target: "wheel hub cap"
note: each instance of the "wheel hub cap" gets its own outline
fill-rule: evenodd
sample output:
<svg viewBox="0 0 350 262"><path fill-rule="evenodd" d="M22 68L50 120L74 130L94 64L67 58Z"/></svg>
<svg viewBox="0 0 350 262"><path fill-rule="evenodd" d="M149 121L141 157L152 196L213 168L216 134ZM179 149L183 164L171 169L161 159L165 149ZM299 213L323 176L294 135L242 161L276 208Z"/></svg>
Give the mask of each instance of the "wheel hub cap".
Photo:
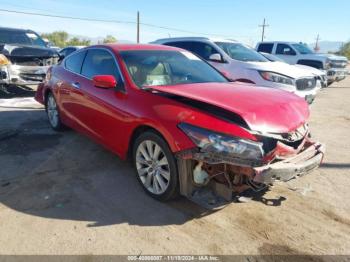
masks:
<svg viewBox="0 0 350 262"><path fill-rule="evenodd" d="M152 141L148 140L142 142L138 147L136 151L136 166L139 177L142 182L144 187L149 191L154 194L161 194L165 192L169 185L170 181L170 168L168 160L160 146L156 143Z"/></svg>

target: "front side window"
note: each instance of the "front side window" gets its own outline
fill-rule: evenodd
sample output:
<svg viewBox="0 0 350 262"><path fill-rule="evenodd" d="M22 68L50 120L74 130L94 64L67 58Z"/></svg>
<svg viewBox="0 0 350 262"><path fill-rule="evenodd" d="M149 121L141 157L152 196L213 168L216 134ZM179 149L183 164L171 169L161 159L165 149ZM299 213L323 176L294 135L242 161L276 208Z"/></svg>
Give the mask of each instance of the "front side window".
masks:
<svg viewBox="0 0 350 262"><path fill-rule="evenodd" d="M292 44L293 47L301 54L310 54L314 53L310 48L303 44Z"/></svg>
<svg viewBox="0 0 350 262"><path fill-rule="evenodd" d="M105 50L99 49L90 49L88 51L82 67L81 74L86 77L90 79L97 75L112 75L116 78L117 82L120 82L120 75L114 58L112 54L109 52Z"/></svg>
<svg viewBox="0 0 350 262"><path fill-rule="evenodd" d="M129 73L135 84L140 87L185 84L197 83L220 82L227 82L229 81L217 71L201 59L189 52L185 51L163 51L144 50L140 51L124 51L120 53L125 63Z"/></svg>
<svg viewBox="0 0 350 262"><path fill-rule="evenodd" d="M74 54L73 54L64 60L65 65L66 69L75 73L80 74L82 66L82 64L86 54L86 51L81 51L83 52L78 52Z"/></svg>
<svg viewBox="0 0 350 262"><path fill-rule="evenodd" d="M12 30L1 30L0 28L0 43L5 44L29 45L39 46L44 47L46 47L46 43L44 41L40 36L33 32L18 31Z"/></svg>
<svg viewBox="0 0 350 262"><path fill-rule="evenodd" d="M263 56L251 48L239 43L223 42L216 42L217 45L228 55L233 59L240 61L249 62L268 62L268 60Z"/></svg>
<svg viewBox="0 0 350 262"><path fill-rule="evenodd" d="M283 55L296 55L296 53L289 45L285 44L278 44L276 50L276 54Z"/></svg>

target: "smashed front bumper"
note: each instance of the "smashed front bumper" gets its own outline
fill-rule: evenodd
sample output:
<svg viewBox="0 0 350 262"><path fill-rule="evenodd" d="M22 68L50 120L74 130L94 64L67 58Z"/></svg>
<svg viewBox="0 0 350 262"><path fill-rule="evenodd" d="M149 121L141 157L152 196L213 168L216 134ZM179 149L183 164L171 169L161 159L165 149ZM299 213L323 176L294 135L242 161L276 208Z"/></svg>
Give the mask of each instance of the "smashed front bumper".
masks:
<svg viewBox="0 0 350 262"><path fill-rule="evenodd" d="M35 85L43 81L46 75L47 69L48 71L49 66L23 66L19 65L9 64L10 65L2 66L0 68L0 84L4 84L27 85Z"/></svg>
<svg viewBox="0 0 350 262"><path fill-rule="evenodd" d="M290 180L296 177L305 175L320 166L324 156L325 148L322 144L317 143L310 146L306 149L293 157L288 158L274 163L259 167L254 168L255 174L254 181L259 183L268 184L272 184L276 181L280 181L285 182Z"/></svg>
<svg viewBox="0 0 350 262"><path fill-rule="evenodd" d="M236 166L250 170L250 178L255 182L270 185L277 181L285 182L297 177L302 176L309 173L320 165L323 159L325 151L325 146L319 143L310 143L305 147L306 142L300 146L305 148L303 150L297 149L292 149L289 147L284 145L276 147L273 159L264 164L262 161L245 160L236 158L223 154L208 152L201 152L195 153L190 157L186 157L212 165L225 164ZM289 151L285 157L279 154L283 151L285 152Z"/></svg>
<svg viewBox="0 0 350 262"><path fill-rule="evenodd" d="M246 190L262 191L278 181L285 182L290 180L310 173L315 169L319 167L323 159L325 151L325 146L319 143L312 142L306 135L300 144L297 148L295 148L278 141L273 150L266 154L263 159L249 160L242 159L223 152L203 152L199 148L183 151L177 153L180 187L180 194L205 208L213 210L222 208ZM202 175L202 171L208 175L203 184L196 184L195 176L199 174Z"/></svg>

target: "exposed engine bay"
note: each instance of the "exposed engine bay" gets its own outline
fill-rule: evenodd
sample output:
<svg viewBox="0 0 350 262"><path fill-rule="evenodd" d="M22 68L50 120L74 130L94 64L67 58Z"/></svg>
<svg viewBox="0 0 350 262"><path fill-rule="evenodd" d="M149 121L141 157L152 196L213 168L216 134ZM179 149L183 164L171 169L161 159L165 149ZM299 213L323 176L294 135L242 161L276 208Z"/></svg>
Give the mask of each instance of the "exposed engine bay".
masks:
<svg viewBox="0 0 350 262"><path fill-rule="evenodd" d="M43 47L33 46L9 45L11 44L0 45L0 59L3 61L0 65L0 84L30 85L39 83L43 81L49 67L58 63L59 61L59 56L57 52L49 48Z"/></svg>

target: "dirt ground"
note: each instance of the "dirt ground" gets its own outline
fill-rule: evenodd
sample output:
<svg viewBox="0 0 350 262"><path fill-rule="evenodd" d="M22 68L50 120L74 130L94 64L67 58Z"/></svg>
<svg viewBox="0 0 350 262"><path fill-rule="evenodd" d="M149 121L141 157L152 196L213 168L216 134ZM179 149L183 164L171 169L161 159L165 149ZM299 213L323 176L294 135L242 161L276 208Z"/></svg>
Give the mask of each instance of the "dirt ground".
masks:
<svg viewBox="0 0 350 262"><path fill-rule="evenodd" d="M350 77L343 81L321 91L311 109L310 124L314 139L326 143L327 149L325 161L321 168L309 175L288 183L276 185L266 194L246 203L233 203L216 212L209 212L184 199L166 203L157 202L146 195L141 188L130 165L121 161L111 153L83 136L71 131L56 133L50 129L43 108L31 98L9 98L0 100L0 254L191 254L328 254L350 254L350 102Z"/></svg>

